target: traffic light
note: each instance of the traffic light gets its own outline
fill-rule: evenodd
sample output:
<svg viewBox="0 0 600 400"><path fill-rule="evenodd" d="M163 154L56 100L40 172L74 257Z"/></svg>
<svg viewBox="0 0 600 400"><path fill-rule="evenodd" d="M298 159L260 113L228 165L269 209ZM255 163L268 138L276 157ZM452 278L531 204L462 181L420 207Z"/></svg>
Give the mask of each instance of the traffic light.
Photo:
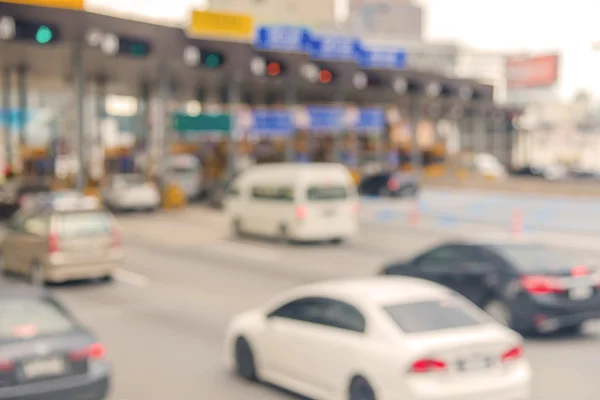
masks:
<svg viewBox="0 0 600 400"><path fill-rule="evenodd" d="M136 57L144 57L150 54L151 50L151 46L148 42L136 39L125 38L119 37L119 54L125 54L130 55Z"/></svg>
<svg viewBox="0 0 600 400"><path fill-rule="evenodd" d="M328 84L332 83L334 79L334 75L333 72L328 69L322 68L320 68L318 74L318 82L322 84Z"/></svg>
<svg viewBox="0 0 600 400"><path fill-rule="evenodd" d="M225 58L222 53L207 51L202 51L201 49L200 53L201 55L200 60L200 64L205 67L211 69L215 69L220 67L225 63Z"/></svg>
<svg viewBox="0 0 600 400"><path fill-rule="evenodd" d="M267 76L272 77L277 77L282 75L286 72L285 70L285 66L281 63L277 61L266 59L266 72Z"/></svg>
<svg viewBox="0 0 600 400"><path fill-rule="evenodd" d="M0 39L5 40L14 40L34 42L41 45L50 44L59 41L59 30L57 26L41 22L14 18L7 16L2 16L0 19Z"/></svg>

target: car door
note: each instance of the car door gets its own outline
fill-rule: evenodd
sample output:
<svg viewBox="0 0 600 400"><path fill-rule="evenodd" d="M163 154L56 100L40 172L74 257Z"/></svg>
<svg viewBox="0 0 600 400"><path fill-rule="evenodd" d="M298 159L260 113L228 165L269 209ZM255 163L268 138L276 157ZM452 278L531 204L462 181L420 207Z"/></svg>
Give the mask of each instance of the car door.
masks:
<svg viewBox="0 0 600 400"><path fill-rule="evenodd" d="M315 373L311 370L319 367L314 365L315 350L315 329L320 329L323 323L323 319L326 303L324 299L316 297L305 297L291 302L281 307L268 315L268 319L262 341L264 350L262 363L266 366L267 372L277 383L295 390L309 396L320 396L319 379L315 379ZM327 351L327 349L320 349L320 351Z"/></svg>
<svg viewBox="0 0 600 400"><path fill-rule="evenodd" d="M355 373L357 368L361 367L358 353L364 345L366 325L366 320L363 314L354 306L346 302L335 299L324 299L325 303L322 325L316 326L307 337L313 344L308 355L310 360L312 379L318 387L330 397L334 396L340 388L347 384L348 377Z"/></svg>
<svg viewBox="0 0 600 400"><path fill-rule="evenodd" d="M26 211L19 211L6 223L6 235L4 240L2 249L4 258L5 266L7 270L19 273L24 272L23 265L23 261L25 254L25 249L24 247L26 235L24 227L24 224L31 215L31 213Z"/></svg>
<svg viewBox="0 0 600 400"><path fill-rule="evenodd" d="M453 271L448 271L448 276L452 281L453 289L460 293L479 306L484 306L483 302L488 299L490 292L495 291L497 286L501 283L501 272L500 267L488 253L479 247L475 246L459 246L458 249L463 259L459 262L459 266Z"/></svg>
<svg viewBox="0 0 600 400"><path fill-rule="evenodd" d="M431 250L425 253L413 261L413 270L414 276L433 281L457 291L464 295L462 292L465 288L464 282L465 278L465 265L469 258L462 253L465 251L465 246L455 245L444 245Z"/></svg>

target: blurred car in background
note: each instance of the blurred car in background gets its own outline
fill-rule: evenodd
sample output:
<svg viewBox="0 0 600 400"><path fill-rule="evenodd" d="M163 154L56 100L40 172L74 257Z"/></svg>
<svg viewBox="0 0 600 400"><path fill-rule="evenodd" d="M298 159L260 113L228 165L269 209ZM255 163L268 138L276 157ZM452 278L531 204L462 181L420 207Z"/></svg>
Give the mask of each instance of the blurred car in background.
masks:
<svg viewBox="0 0 600 400"><path fill-rule="evenodd" d="M188 201L192 201L197 199L201 196L203 189L203 178L204 172L199 159L195 155L187 154L178 154L172 155L167 159L167 172L166 174L168 182L179 186L184 192Z"/></svg>
<svg viewBox="0 0 600 400"><path fill-rule="evenodd" d="M293 289L268 303L234 317L226 332L224 357L227 367L246 379L268 382L308 397L324 399L377 400L410 399L414 400L499 399L529 400L531 395L531 368L525 356L521 336L498 323L461 296L450 290L434 283L412 278L374 278L370 279L324 282Z"/></svg>
<svg viewBox="0 0 600 400"><path fill-rule="evenodd" d="M11 217L25 202L29 196L48 193L51 191L51 187L48 183L38 180L31 180L19 178L15 178L5 182L0 188L0 218L6 219Z"/></svg>
<svg viewBox="0 0 600 400"><path fill-rule="evenodd" d="M110 280L114 271L121 265L122 257L121 244L116 222L111 213L100 206L99 200L93 197L77 196L58 197L51 194L45 202L38 198L36 203L17 212L5 225L6 232L0 245L0 269L6 273L12 273L28 277L32 284L41 285L47 282L61 282L84 279L97 279Z"/></svg>
<svg viewBox="0 0 600 400"><path fill-rule="evenodd" d="M160 193L156 185L148 180L143 174L118 174L110 177L105 184L101 186L100 191L104 202L106 206L113 210L125 211L126 210L141 211L154 211L160 207L161 199Z"/></svg>
<svg viewBox="0 0 600 400"><path fill-rule="evenodd" d="M419 191L419 183L414 174L405 172L378 172L378 173L364 177L358 186L358 191L360 195L371 196L400 197L413 197L417 195Z"/></svg>
<svg viewBox="0 0 600 400"><path fill-rule="evenodd" d="M276 163L255 165L243 172L228 186L226 204L226 209L234 235L251 234L278 238L283 241L332 241L338 243L354 236L358 231L358 223L359 201L353 179L348 169L340 163Z"/></svg>
<svg viewBox="0 0 600 400"><path fill-rule="evenodd" d="M508 241L450 242L439 245L405 262L395 262L385 267L381 274L422 278L444 285L462 294L498 321L522 333L561 331L567 333L578 333L586 321L600 317L600 270L592 266L588 266L582 258L547 245L507 240Z"/></svg>
<svg viewBox="0 0 600 400"><path fill-rule="evenodd" d="M9 285L0 283L0 400L65 400L72 399L103 400L108 397L111 378L111 366L107 360L104 347L89 330L85 327L53 297L43 289L29 286Z"/></svg>

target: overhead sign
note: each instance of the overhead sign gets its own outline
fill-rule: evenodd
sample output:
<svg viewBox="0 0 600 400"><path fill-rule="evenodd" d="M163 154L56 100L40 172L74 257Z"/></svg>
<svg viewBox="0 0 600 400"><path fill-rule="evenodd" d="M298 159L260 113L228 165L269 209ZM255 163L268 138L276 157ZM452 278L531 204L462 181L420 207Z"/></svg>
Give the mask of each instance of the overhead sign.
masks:
<svg viewBox="0 0 600 400"><path fill-rule="evenodd" d="M313 35L307 50L309 54L313 59L339 61L356 61L359 59L361 51L361 45L359 39L347 36L325 35Z"/></svg>
<svg viewBox="0 0 600 400"><path fill-rule="evenodd" d="M57 8L61 8L77 10L84 10L84 0L2 0L3 3L8 3L25 5Z"/></svg>
<svg viewBox="0 0 600 400"><path fill-rule="evenodd" d="M384 109L372 107L374 108L363 108L359 109L358 120L355 128L357 132L377 132L381 131L385 128L386 122L386 117Z"/></svg>
<svg viewBox="0 0 600 400"><path fill-rule="evenodd" d="M311 36L309 30L303 27L298 26L280 25L267 25L258 27L256 33L254 47L260 50L293 52L298 53L304 53L311 44Z"/></svg>
<svg viewBox="0 0 600 400"><path fill-rule="evenodd" d="M397 48L389 48L379 47L371 48L363 46L359 54L357 62L361 68L386 69L404 69L407 65L407 56L405 50Z"/></svg>
<svg viewBox="0 0 600 400"><path fill-rule="evenodd" d="M249 133L254 134L268 136L289 136L295 132L293 113L289 110L255 110L252 112L253 116L253 122Z"/></svg>
<svg viewBox="0 0 600 400"><path fill-rule="evenodd" d="M335 106L308 106L306 109L307 111L309 122L308 130L319 133L335 133L343 130L345 111L343 107Z"/></svg>
<svg viewBox="0 0 600 400"><path fill-rule="evenodd" d="M253 19L250 15L197 11L193 11L187 29L187 35L194 37L207 37L227 39L247 40L251 40L254 33L254 24Z"/></svg>
<svg viewBox="0 0 600 400"><path fill-rule="evenodd" d="M513 56L507 58L506 68L507 89L524 89L548 87L553 85L558 81L559 56L554 53L549 55L533 56Z"/></svg>
<svg viewBox="0 0 600 400"><path fill-rule="evenodd" d="M196 116L192 116L180 113L176 113L173 117L173 129L184 134L186 136L195 133L229 133L231 129L231 118L229 114L200 114Z"/></svg>

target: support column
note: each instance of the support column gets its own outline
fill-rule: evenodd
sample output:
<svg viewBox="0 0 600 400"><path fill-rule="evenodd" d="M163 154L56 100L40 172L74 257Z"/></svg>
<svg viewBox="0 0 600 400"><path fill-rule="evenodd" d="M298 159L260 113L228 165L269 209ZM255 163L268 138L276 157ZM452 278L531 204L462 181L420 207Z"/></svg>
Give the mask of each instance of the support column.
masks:
<svg viewBox="0 0 600 400"><path fill-rule="evenodd" d="M2 95L3 129L3 139L2 137L5 153L5 161L6 165L12 168L12 153L11 126L10 120L11 114L11 106L10 102L11 96L11 70L9 67L5 66L2 71ZM5 174L3 170L1 174Z"/></svg>
<svg viewBox="0 0 600 400"><path fill-rule="evenodd" d="M73 51L73 74L75 79L76 103L76 133L78 166L79 165L76 184L76 189L83 190L87 185L86 144L84 117L85 82L83 59L83 43L75 43Z"/></svg>
<svg viewBox="0 0 600 400"><path fill-rule="evenodd" d="M238 110L240 101L240 92L242 77L241 71L236 71L229 80L227 89L228 91L228 110L231 120L234 121L238 114ZM236 141L239 139L234 136L232 128L227 145L227 168L225 174L226 177L230 177L235 173L236 169L237 154L238 148Z"/></svg>
<svg viewBox="0 0 600 400"><path fill-rule="evenodd" d="M171 93L170 69L167 58L162 58L159 64L159 95L156 112L157 111L156 125L157 140L159 152L158 151L157 170L159 179L164 183L169 179L168 174L167 162L169 154L170 139L169 134L169 128L167 124L169 120L169 111L168 106Z"/></svg>
<svg viewBox="0 0 600 400"><path fill-rule="evenodd" d="M95 86L93 131L90 149L91 153L89 159L90 163L89 167L90 177L95 180L99 180L104 176L105 168L104 150L102 132L103 121L106 115L106 78L103 76L97 76L94 81Z"/></svg>
<svg viewBox="0 0 600 400"><path fill-rule="evenodd" d="M27 134L26 130L27 126L28 101L27 78L27 70L25 66L21 65L17 67L17 83L18 105L17 121L19 142L20 146L23 146L27 144Z"/></svg>
<svg viewBox="0 0 600 400"><path fill-rule="evenodd" d="M296 76L292 75L287 82L284 95L285 95L285 103L289 111L292 112L297 102L297 83ZM293 162L295 158L295 146L296 138L295 133L292 136L286 139L285 154L285 161L289 162Z"/></svg>
<svg viewBox="0 0 600 400"><path fill-rule="evenodd" d="M415 174L417 179L420 179L422 171L422 155L420 150L417 130L422 117L423 93L417 93L412 97L410 105L410 116L412 128L411 143L411 162L414 174Z"/></svg>
<svg viewBox="0 0 600 400"><path fill-rule="evenodd" d="M488 152L487 145L488 140L487 135L486 110L485 105L481 104L476 104L474 110L475 112L473 124L474 128L474 153L484 153Z"/></svg>
<svg viewBox="0 0 600 400"><path fill-rule="evenodd" d="M138 95L138 101L137 120L136 127L137 129L135 141L135 155L136 159L140 152L146 153L140 158L144 159L143 170L144 174L149 172L147 163L150 159L151 154L149 145L151 141L149 118L150 114L150 85L146 82L141 82L140 89ZM134 157L134 168L138 165L138 169L141 167L137 164Z"/></svg>
<svg viewBox="0 0 600 400"><path fill-rule="evenodd" d="M339 129L334 132L334 137L333 156L332 158L334 162L343 162L340 156L343 148L344 143L344 139L343 134L345 129L343 121L340 121ZM343 106L344 98L344 89L343 85L338 83L334 89L335 90L334 97L334 106Z"/></svg>

